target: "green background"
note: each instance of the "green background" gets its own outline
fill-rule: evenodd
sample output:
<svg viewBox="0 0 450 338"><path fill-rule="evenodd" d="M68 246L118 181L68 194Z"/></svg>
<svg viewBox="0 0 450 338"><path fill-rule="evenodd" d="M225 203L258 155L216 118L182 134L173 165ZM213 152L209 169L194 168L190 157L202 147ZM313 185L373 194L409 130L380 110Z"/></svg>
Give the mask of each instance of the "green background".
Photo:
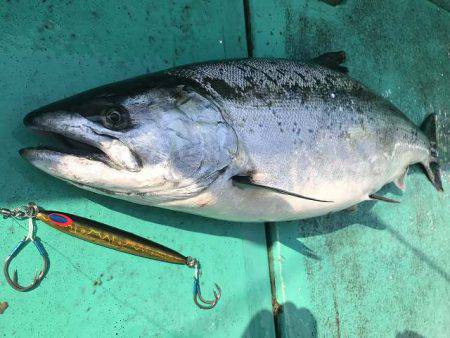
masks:
<svg viewBox="0 0 450 338"><path fill-rule="evenodd" d="M33 200L46 208L75 213L135 232L189 255L200 258L204 269L203 292L209 297L214 281L222 286L223 296L216 310L201 311L192 304L192 270L123 254L74 239L41 224L38 230L51 259L51 269L38 289L28 293L15 292L0 277L0 302L7 301L10 307L0 316L0 335L23 337L157 336L272 337L448 337L450 333L450 199L448 193L437 193L420 170L414 167L406 181L407 189L403 194L390 185L382 192L403 202L399 205L366 202L355 212L347 211L310 220L269 224L242 224L219 221L116 201L77 189L36 170L19 157L17 149L47 141L29 133L22 125L22 118L27 112L45 104L99 85L182 64L207 60L253 56L286 57L305 60L328 51L346 50L350 74L397 105L417 124L431 111L440 117L441 154L448 159L448 123L450 92L450 14L444 9L448 2L441 0L441 8L426 0L378 1L348 0L336 8L316 0L105 1L10 1L0 2L0 134L1 152L0 207L14 207ZM27 231L8 220L0 222L0 257L5 257ZM31 246L15 262L22 282L30 280L41 262ZM282 308L274 317L272 313L272 293ZM443 171L444 189L449 190L450 172Z"/></svg>

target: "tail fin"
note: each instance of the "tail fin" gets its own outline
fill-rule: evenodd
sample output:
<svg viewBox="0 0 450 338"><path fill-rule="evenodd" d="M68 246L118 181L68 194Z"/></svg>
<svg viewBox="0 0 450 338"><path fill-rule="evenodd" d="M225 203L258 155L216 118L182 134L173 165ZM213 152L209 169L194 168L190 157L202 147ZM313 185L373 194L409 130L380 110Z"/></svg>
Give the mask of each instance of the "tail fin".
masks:
<svg viewBox="0 0 450 338"><path fill-rule="evenodd" d="M424 168L427 175L430 180L434 186L438 191L443 191L442 183L440 175L437 150L438 144L437 145L436 120L436 114L430 114L424 121L420 127L422 131L428 138L430 142L431 148L431 157L428 163L423 163Z"/></svg>

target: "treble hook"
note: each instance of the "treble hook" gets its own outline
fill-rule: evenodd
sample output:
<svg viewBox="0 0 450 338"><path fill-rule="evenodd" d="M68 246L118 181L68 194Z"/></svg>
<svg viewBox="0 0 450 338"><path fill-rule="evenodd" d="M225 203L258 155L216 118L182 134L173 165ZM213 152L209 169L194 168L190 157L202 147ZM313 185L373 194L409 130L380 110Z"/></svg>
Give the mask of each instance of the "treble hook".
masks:
<svg viewBox="0 0 450 338"><path fill-rule="evenodd" d="M217 292L213 290L214 296L214 300L210 301L204 299L201 293L200 284L199 280L202 273L201 268L200 262L198 260L188 256L187 264L189 267L193 267L194 269L193 299L195 304L201 309L209 310L215 307L220 299L221 295L221 289L218 284L215 283L215 287L217 288Z"/></svg>
<svg viewBox="0 0 450 338"><path fill-rule="evenodd" d="M34 218L38 210L36 205L30 203L27 207L27 211L25 213L21 214L22 218L28 218L29 221L28 226L28 233L17 245L6 259L4 265L4 274L7 281L15 290L23 292L29 291L37 287L46 275L49 267L49 260L46 252L40 241L35 236L35 231ZM18 283L17 270L14 271L13 278L10 277L9 268L11 262L29 242L33 243L37 249L43 260L43 266L41 271L34 279L33 283L28 286L22 286Z"/></svg>

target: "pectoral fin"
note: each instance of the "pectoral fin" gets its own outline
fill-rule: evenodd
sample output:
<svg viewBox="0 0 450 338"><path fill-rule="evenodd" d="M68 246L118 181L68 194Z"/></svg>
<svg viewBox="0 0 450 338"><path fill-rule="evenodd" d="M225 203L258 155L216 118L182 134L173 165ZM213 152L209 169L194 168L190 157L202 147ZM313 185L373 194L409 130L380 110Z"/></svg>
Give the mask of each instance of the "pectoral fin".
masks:
<svg viewBox="0 0 450 338"><path fill-rule="evenodd" d="M382 196L374 194L370 194L372 195L369 195L370 199L384 201L384 202L393 203L400 203L400 201L392 199Z"/></svg>
<svg viewBox="0 0 450 338"><path fill-rule="evenodd" d="M235 176L233 177L232 178L233 182L239 183L240 184L247 185L273 191L278 193L292 196L304 199L318 202L331 203L334 201L330 201L322 200L306 196L274 187L261 184L254 182L250 176Z"/></svg>

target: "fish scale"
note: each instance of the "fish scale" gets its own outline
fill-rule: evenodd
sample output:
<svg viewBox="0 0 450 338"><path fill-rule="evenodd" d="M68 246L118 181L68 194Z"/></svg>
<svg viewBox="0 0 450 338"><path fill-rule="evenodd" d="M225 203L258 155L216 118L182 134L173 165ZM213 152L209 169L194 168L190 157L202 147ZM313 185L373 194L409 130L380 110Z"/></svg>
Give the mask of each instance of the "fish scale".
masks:
<svg viewBox="0 0 450 338"><path fill-rule="evenodd" d="M193 80L216 96L221 99L229 99L234 101L238 98L246 98L249 90L253 92L256 105L260 100L262 105L266 105L268 97L278 101L292 98L297 100L297 96L291 97L291 89L304 92L303 98L306 93L312 92L316 95L330 91L345 91L358 90L363 87L357 82L341 76L334 71L318 65L299 66L300 62L280 59L275 60L265 59L244 59L192 66L169 71L168 74L178 77Z"/></svg>

